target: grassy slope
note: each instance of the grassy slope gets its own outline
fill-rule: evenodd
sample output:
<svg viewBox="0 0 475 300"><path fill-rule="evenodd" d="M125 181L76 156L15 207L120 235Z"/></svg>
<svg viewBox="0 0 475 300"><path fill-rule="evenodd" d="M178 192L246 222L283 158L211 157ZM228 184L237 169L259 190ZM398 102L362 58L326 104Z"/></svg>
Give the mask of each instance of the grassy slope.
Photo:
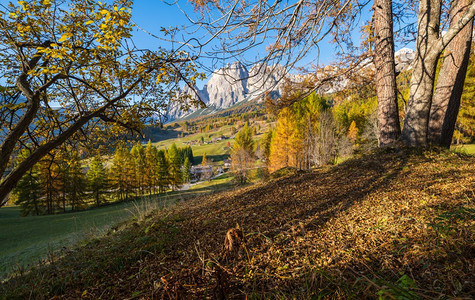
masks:
<svg viewBox="0 0 475 300"><path fill-rule="evenodd" d="M445 296L469 297L473 294L474 244L474 214L475 158L446 152L417 154L401 151L377 154L347 161L337 166L308 173L299 173L235 191L197 198L149 215L143 222L133 223L106 238L92 241L84 247L65 253L65 258L13 280L0 287L0 295L48 297L61 293L66 298L101 298L158 297L218 297L225 294L231 298L242 298L244 294L254 298L311 298L316 295L339 298L400 297L407 299L423 297L435 298ZM241 224L245 238L245 246L241 248L239 258L223 259L223 242L226 231L237 223Z"/></svg>
<svg viewBox="0 0 475 300"><path fill-rule="evenodd" d="M466 144L462 145L456 145L451 148L457 152L466 154L471 155L475 155L475 144Z"/></svg>
<svg viewBox="0 0 475 300"><path fill-rule="evenodd" d="M0 278L13 267L34 263L47 255L49 251L78 240L83 239L89 235L97 234L112 224L117 223L131 216L127 209L131 207L130 203L125 204L113 205L104 208L81 212L45 216L31 217L20 217L20 211L19 207L5 207L0 209L0 243L2 246L0 250Z"/></svg>
<svg viewBox="0 0 475 300"><path fill-rule="evenodd" d="M195 158L195 165L200 164L204 153L206 153L207 158L212 160L218 164L222 164L224 160L230 156L230 150L226 146L228 142L232 145L234 141L234 137L231 132L231 128L234 127L229 125L204 133L197 133L183 137L183 138L163 140L152 144L160 149L169 148L174 142L179 147L184 147L188 145L183 142L189 142L193 140L200 141L202 136L206 142L210 141L214 137L226 136L228 139L208 144L200 144L192 145L193 154ZM262 137L262 133L266 131L270 125L264 122L259 122L262 126L261 131L253 138L257 141ZM180 131L180 128L176 129Z"/></svg>
<svg viewBox="0 0 475 300"><path fill-rule="evenodd" d="M38 263L39 259L44 259L52 252L90 238L101 236L111 227L132 217L136 218L142 213L151 208L161 207L175 201L230 188L230 176L226 174L210 181L204 182L192 186L189 190L170 192L160 195L155 195L134 201L110 205L85 211L53 215L20 217L20 208L15 206L0 208L0 279L19 267Z"/></svg>

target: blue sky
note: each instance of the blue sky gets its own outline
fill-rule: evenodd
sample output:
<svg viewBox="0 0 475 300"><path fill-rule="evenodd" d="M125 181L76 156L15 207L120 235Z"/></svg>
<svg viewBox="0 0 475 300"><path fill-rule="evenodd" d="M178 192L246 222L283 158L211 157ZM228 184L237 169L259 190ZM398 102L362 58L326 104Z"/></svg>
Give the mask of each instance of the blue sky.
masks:
<svg viewBox="0 0 475 300"><path fill-rule="evenodd" d="M188 1L178 1L178 5L168 5L164 2L159 0L152 1L142 0L135 0L133 5L132 16L133 21L140 27L153 34L160 37L164 37L163 33L159 29L163 27L176 26L178 27L191 25L179 7L192 17L197 15L193 7ZM300 62L300 66L304 66L311 63L328 64L334 60L334 52L335 45L328 43L328 39L319 44L320 51L317 62L317 52L310 53L307 57ZM170 44L153 37L142 31L136 28L134 35L134 39L137 46L150 49L160 46L168 49L172 46ZM265 51L265 46L254 49L248 53L246 58L251 59L255 56L260 54L259 51ZM207 67L212 69L210 60L202 59L201 63ZM204 31L199 31L194 36L201 39L205 39ZM217 66L224 65L233 61L221 61ZM360 35L360 31L355 31L354 36L357 40ZM176 37L179 40L190 36L181 35ZM369 16L369 6L363 17ZM201 88L203 81L197 84Z"/></svg>

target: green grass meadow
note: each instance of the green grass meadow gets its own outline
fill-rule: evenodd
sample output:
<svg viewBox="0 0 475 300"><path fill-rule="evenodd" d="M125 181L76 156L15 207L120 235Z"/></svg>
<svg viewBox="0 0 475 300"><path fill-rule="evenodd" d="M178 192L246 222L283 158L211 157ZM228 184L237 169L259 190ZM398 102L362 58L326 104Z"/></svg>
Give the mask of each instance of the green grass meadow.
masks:
<svg viewBox="0 0 475 300"><path fill-rule="evenodd" d="M141 217L153 210L162 208L172 203L204 194L213 193L232 188L232 177L227 173L210 181L203 182L193 185L186 190L169 192L159 195L153 195L133 201L114 204L88 210L54 215L21 217L20 207L14 206L0 207L0 281L13 272L16 272L29 265L35 265L56 251L64 247L68 248L84 241L104 235L112 227L123 221Z"/></svg>
<svg viewBox="0 0 475 300"><path fill-rule="evenodd" d="M465 144L463 145L458 145L452 146L452 149L456 152L457 152L469 155L475 155L475 144Z"/></svg>

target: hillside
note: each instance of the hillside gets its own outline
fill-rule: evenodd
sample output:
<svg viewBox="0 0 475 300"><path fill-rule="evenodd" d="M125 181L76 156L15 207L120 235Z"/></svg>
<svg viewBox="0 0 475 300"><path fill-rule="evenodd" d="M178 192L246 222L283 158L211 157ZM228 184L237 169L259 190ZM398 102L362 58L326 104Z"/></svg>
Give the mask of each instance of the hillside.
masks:
<svg viewBox="0 0 475 300"><path fill-rule="evenodd" d="M252 298L283 298L308 299L318 296L337 298L375 298L379 296L404 299L457 297L470 299L474 291L474 240L475 157L447 152L436 153L401 150L388 150L344 162L337 166L306 172L281 171L282 177L242 189L196 198L150 214L143 222L133 221L111 232L106 238L92 240L81 248L63 251L63 257L54 257L50 264L10 280L0 287L0 295L22 298L50 298L58 294L66 298L106 299L144 298L242 298L246 295ZM244 239L236 255L222 251L227 230L240 224Z"/></svg>

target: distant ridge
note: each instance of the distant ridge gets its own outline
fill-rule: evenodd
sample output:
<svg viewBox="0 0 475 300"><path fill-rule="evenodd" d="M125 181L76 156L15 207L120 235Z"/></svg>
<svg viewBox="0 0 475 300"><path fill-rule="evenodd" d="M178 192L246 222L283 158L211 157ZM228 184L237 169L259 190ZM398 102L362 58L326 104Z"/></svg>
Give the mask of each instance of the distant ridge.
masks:
<svg viewBox="0 0 475 300"><path fill-rule="evenodd" d="M201 90L196 87L194 92L189 86L185 86L178 95L178 99L187 95L188 99L184 104L190 108L184 109L179 105L173 103L168 106L166 114L168 122L208 115L233 107L244 102L257 103L261 101L264 92L269 92L272 98L277 98L281 96L282 79L286 77L290 77L298 80L298 75L289 74L285 67L280 65L266 66L262 64L256 64L249 70L241 63L237 61L214 71L209 80ZM410 69L415 56L414 50L407 48L403 48L395 52L396 68L397 72L405 71ZM206 108L197 107L191 103L198 101L198 95L200 100L206 104ZM336 85L338 89L344 88L347 80L343 79ZM329 90L326 92L334 92L335 88Z"/></svg>

